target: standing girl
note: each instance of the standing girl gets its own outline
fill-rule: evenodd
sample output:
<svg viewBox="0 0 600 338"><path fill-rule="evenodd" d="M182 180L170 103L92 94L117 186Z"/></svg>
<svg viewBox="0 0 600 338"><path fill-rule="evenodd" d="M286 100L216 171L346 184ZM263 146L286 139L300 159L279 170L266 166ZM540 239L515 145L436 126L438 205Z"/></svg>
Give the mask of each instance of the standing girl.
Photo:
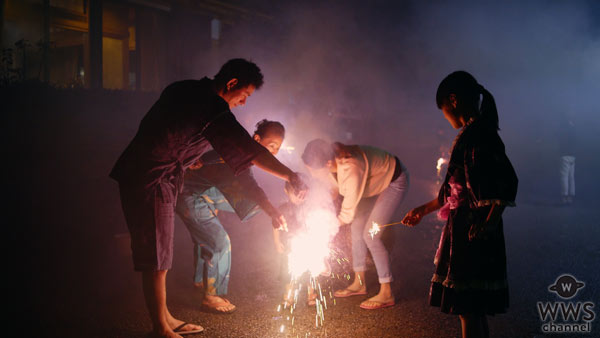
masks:
<svg viewBox="0 0 600 338"><path fill-rule="evenodd" d="M448 220L443 230L434 262L436 266L430 289L430 305L440 307L443 312L460 316L463 338L489 337L489 330L486 316L505 312L509 304L503 224L501 215L506 206L514 206L518 181L514 170L505 153L504 145L498 134L498 115L493 95L479 84L470 73L458 71L447 76L439 85L436 97L437 105L443 112L445 117L455 129L462 128L454 143L446 177L437 198L410 211L402 221L409 226L417 225L425 215L439 209L438 216ZM482 99L480 108L480 95Z"/></svg>

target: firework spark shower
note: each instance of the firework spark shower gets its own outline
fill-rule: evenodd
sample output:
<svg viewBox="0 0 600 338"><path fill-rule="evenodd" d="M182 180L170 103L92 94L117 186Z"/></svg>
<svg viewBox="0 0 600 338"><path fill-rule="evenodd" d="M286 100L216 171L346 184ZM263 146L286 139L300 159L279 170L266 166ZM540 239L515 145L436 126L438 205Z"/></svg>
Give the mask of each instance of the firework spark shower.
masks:
<svg viewBox="0 0 600 338"><path fill-rule="evenodd" d="M325 270L325 260L330 254L329 244L331 237L337 233L338 223L334 210L322 208L307 211L304 227L298 234L291 239L289 259L289 267L292 278L298 277L307 271L313 276L316 276Z"/></svg>

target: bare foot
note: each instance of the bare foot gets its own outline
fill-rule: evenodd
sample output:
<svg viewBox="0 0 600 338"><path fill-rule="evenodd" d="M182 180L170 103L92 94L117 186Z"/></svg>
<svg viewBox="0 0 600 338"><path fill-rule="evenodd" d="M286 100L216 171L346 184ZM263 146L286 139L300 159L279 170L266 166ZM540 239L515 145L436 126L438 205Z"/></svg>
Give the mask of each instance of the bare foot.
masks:
<svg viewBox="0 0 600 338"><path fill-rule="evenodd" d="M389 295L382 295L381 293L364 301L360 305L361 308L369 310L373 310L383 308L390 307L395 305L395 300L393 296Z"/></svg>
<svg viewBox="0 0 600 338"><path fill-rule="evenodd" d="M182 338L182 335L201 332L205 329L199 325L186 323L183 321L176 319L169 313L167 313L167 322L166 326L154 331L154 335L158 337L177 338Z"/></svg>
<svg viewBox="0 0 600 338"><path fill-rule="evenodd" d="M151 336L157 338L183 338L182 336L178 334L173 332L173 330L163 330L165 331L158 332L154 331Z"/></svg>
<svg viewBox="0 0 600 338"><path fill-rule="evenodd" d="M205 295L205 296L202 302L202 305L207 308L215 311L219 313L231 313L236 310L236 306L231 303L227 299L217 296Z"/></svg>
<svg viewBox="0 0 600 338"><path fill-rule="evenodd" d="M316 305L317 295L316 293L312 292L313 293L309 293L307 297L307 305L310 306Z"/></svg>
<svg viewBox="0 0 600 338"><path fill-rule="evenodd" d="M340 298L358 295L365 295L366 293L366 286L362 285L363 286L357 285L359 286L351 285L347 287L347 288L335 291L334 296Z"/></svg>
<svg viewBox="0 0 600 338"><path fill-rule="evenodd" d="M374 301L374 302L385 303L393 302L394 301L394 297L393 296L383 295L380 293L366 300L365 302Z"/></svg>

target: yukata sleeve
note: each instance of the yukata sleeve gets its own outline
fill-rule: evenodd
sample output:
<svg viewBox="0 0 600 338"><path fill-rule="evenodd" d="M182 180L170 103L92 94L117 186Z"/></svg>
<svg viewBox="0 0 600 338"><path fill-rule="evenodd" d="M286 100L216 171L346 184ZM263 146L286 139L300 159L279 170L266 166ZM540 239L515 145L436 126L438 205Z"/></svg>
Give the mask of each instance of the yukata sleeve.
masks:
<svg viewBox="0 0 600 338"><path fill-rule="evenodd" d="M446 174L446 176L439 190L437 198L439 205L442 206L446 203L448 195L447 192L447 188L446 188L448 180L448 174Z"/></svg>
<svg viewBox="0 0 600 338"><path fill-rule="evenodd" d="M250 168L248 168L241 173L238 177L241 185L247 193L249 199L253 200L260 206L268 199L264 191L258 184Z"/></svg>
<svg viewBox="0 0 600 338"><path fill-rule="evenodd" d="M475 144L465 150L465 174L468 188L471 195L472 202L475 207L481 207L493 205L515 206L515 200L517 191L518 181L514 168L505 153L504 145L497 133L495 131L487 133L491 135L482 138Z"/></svg>
<svg viewBox="0 0 600 338"><path fill-rule="evenodd" d="M350 164L344 171L340 178L339 185L339 191L343 198L340 212L338 218L343 224L351 224L355 217L356 210L362 196L361 187L364 173L365 172L358 167ZM340 171L337 175L341 175Z"/></svg>
<svg viewBox="0 0 600 338"><path fill-rule="evenodd" d="M204 135L210 143L215 151L221 156L226 164L234 171L235 175L238 175L252 165L252 161L260 154L268 151L254 140L244 128L239 123L231 112L228 109L220 113L209 123L204 131Z"/></svg>

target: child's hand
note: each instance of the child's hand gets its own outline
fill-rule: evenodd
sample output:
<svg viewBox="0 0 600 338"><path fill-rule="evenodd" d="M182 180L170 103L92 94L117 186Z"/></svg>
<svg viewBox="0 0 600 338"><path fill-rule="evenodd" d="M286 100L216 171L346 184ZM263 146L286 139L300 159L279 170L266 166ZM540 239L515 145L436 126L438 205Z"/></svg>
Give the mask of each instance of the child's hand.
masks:
<svg viewBox="0 0 600 338"><path fill-rule="evenodd" d="M496 234L497 229L501 219L501 215L505 207L501 206L493 205L490 210L485 221L476 222L472 224L469 230L468 237L469 235L469 241L472 241L476 239L480 239L484 240L488 239Z"/></svg>
<svg viewBox="0 0 600 338"><path fill-rule="evenodd" d="M415 226L420 223L421 220L425 213L422 207L417 207L408 212L402 220L401 223L404 225L412 227Z"/></svg>
<svg viewBox="0 0 600 338"><path fill-rule="evenodd" d="M278 241L278 242L273 243L275 244L275 248L276 250L279 254L283 254L285 251L285 247L282 243Z"/></svg>
<svg viewBox="0 0 600 338"><path fill-rule="evenodd" d="M280 238L279 232L277 229L273 229L273 238L276 251L281 254L285 252L285 246L281 243Z"/></svg>
<svg viewBox="0 0 600 338"><path fill-rule="evenodd" d="M278 230L287 232L288 230L287 223L284 216L280 214L278 216L276 215L272 216L272 225L275 230Z"/></svg>
<svg viewBox="0 0 600 338"><path fill-rule="evenodd" d="M287 223L285 218L278 209L274 207L269 203L267 204L262 206L263 210L272 218L272 225L274 229L284 231L288 231Z"/></svg>
<svg viewBox="0 0 600 338"><path fill-rule="evenodd" d="M469 230L468 237L469 237L469 241L480 240L485 240L489 239L492 235L493 233L493 229L492 231L493 226L489 224L482 224L474 223L476 224L472 224Z"/></svg>

